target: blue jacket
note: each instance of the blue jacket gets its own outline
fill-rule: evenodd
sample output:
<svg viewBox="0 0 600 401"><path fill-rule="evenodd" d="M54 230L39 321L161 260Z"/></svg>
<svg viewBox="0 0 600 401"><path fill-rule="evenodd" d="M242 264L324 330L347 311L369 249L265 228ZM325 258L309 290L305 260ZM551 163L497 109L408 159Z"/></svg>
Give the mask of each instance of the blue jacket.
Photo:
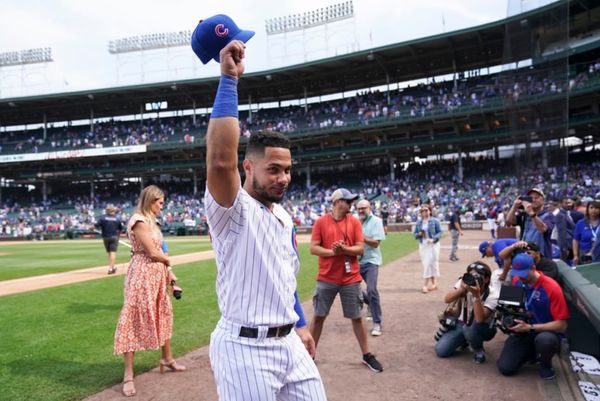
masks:
<svg viewBox="0 0 600 401"><path fill-rule="evenodd" d="M428 238L432 238L435 244L440 240L442 235L441 226L438 220L434 218L430 218L428 224L427 230ZM423 238L421 232L423 229L422 224L423 220L418 220L415 226L413 233L414 237L420 242L423 242Z"/></svg>

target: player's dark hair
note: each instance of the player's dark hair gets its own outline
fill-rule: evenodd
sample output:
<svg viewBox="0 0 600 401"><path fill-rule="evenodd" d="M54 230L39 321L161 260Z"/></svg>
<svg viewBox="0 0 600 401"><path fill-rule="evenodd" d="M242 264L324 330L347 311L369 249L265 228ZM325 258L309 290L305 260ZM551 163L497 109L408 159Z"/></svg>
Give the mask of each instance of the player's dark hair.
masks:
<svg viewBox="0 0 600 401"><path fill-rule="evenodd" d="M265 147L274 147L290 149L290 140L284 135L278 132L268 131L263 131L252 134L250 137L247 146L245 155L247 159L249 155L258 155L263 156L265 152Z"/></svg>

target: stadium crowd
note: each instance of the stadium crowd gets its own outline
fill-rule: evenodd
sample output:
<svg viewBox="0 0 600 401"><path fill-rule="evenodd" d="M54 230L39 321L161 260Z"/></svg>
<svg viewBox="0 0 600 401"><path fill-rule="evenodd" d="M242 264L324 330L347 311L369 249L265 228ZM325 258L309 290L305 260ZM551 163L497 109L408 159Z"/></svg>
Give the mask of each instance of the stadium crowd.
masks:
<svg viewBox="0 0 600 401"><path fill-rule="evenodd" d="M444 160L410 164L392 180L385 176L364 174L360 180L353 182L337 182L339 175L322 175L308 188L303 185L302 178L294 178L283 203L298 226L312 226L316 219L326 212L329 204L328 198L336 188L343 185L374 204L374 213L386 217L386 223L412 223L417 221L420 204L427 203L432 207L434 217L445 221L454 209L460 209L462 221L486 220L491 214L496 220L506 214L516 196L521 195L525 189L513 172L512 162L484 158L463 160L464 178L459 180L456 160ZM121 211L120 216L125 222L129 217L137 196L138 185L102 190L92 198L87 195L51 195L45 203L27 194L15 192L0 205L0 236L11 237L31 236L39 238L49 234L64 233L70 230L91 231L97 218L108 204L113 204ZM519 179L527 181L527 187L537 187L545 191L547 200L572 198L580 209L593 198L600 198L600 179L596 172L600 170L599 151L579 155L576 162L572 163L567 171L563 166L539 167L524 170ZM205 230L206 220L202 192L192 195L189 183L166 182L157 184L166 190L167 197L161 223L165 231L174 233L180 227Z"/></svg>
<svg viewBox="0 0 600 401"><path fill-rule="evenodd" d="M553 95L585 87L591 81L600 76L600 61L588 66L572 66L578 73L570 79L555 73L553 79L548 71L537 71L529 68L500 74L475 76L455 82L451 81L436 82L432 77L429 82L387 92L375 91L359 92L354 96L337 100L309 104L305 107L300 105L271 109L260 109L254 113L240 112L240 133L248 138L252 133L261 130L272 130L290 134L310 130L326 129L351 125L367 125L372 122L390 119L403 119L420 118L442 113L451 113L466 107L483 107L494 102L515 103L530 97ZM192 143L205 135L208 119L207 114L200 114L194 119L190 116L146 119L142 122L129 122L109 121L95 124L91 130L88 126L49 128L45 140L41 129L30 131L9 131L0 137L0 154L49 152L65 150L163 143Z"/></svg>

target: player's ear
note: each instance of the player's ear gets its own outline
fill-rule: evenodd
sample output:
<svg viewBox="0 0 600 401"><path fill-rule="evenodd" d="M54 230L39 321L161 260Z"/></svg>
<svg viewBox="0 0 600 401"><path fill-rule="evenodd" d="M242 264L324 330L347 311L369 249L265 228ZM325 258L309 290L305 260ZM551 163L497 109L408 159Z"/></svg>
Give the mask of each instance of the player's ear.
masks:
<svg viewBox="0 0 600 401"><path fill-rule="evenodd" d="M252 161L248 159L244 159L242 165L244 171L246 176L250 176L249 175L251 172L253 165L252 166Z"/></svg>

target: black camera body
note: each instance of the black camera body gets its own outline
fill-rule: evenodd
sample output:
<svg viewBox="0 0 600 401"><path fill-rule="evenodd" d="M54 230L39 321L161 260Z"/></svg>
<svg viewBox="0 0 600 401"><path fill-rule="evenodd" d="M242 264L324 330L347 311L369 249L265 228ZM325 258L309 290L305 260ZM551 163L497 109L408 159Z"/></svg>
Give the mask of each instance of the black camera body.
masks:
<svg viewBox="0 0 600 401"><path fill-rule="evenodd" d="M439 340L448 330L453 329L456 327L458 318L447 314L444 314L440 319L439 321L440 325L437 332L435 333L434 337L435 341L439 341Z"/></svg>
<svg viewBox="0 0 600 401"><path fill-rule="evenodd" d="M533 202L533 200L531 196L521 196L520 195L519 200L531 203Z"/></svg>
<svg viewBox="0 0 600 401"><path fill-rule="evenodd" d="M514 333L509 329L516 324L514 319L518 319L529 323L532 319L531 313L525 310L525 289L521 286L503 285L501 288L497 306L495 319L500 330L506 334Z"/></svg>
<svg viewBox="0 0 600 401"><path fill-rule="evenodd" d="M476 271L475 270L471 270L470 272L465 273L462 277L462 279L463 283L469 286L476 286L476 283L478 283L480 288L482 288L484 284L484 277Z"/></svg>

